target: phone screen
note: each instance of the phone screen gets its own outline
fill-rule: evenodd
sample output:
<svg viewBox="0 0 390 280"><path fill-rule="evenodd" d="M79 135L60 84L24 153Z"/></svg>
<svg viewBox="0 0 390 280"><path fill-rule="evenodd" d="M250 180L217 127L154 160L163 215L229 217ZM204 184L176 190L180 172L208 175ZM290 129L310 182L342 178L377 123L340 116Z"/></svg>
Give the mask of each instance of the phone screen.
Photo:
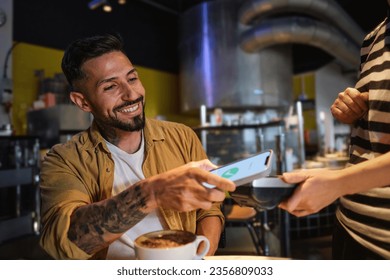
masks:
<svg viewBox="0 0 390 280"><path fill-rule="evenodd" d="M250 182L256 175L261 176L263 172L269 171L269 163L271 155L271 151L266 151L268 152L263 152L259 154L254 155L244 159L233 162L213 170L211 172L218 175L222 177L233 181L236 183L246 179L247 177Z"/></svg>

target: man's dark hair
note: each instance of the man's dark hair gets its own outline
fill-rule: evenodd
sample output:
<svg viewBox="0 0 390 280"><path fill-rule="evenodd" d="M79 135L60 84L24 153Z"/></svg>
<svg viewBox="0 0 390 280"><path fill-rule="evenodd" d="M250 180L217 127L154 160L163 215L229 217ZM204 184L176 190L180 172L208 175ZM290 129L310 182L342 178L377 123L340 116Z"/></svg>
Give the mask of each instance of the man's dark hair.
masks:
<svg viewBox="0 0 390 280"><path fill-rule="evenodd" d="M123 40L119 34L108 34L104 35L99 35L91 37L84 38L76 40L69 45L65 51L61 64L62 70L66 77L68 82L73 90L75 80L76 81L85 78L85 74L81 70L82 65L89 59L95 58L110 52L117 51L125 52L123 48Z"/></svg>

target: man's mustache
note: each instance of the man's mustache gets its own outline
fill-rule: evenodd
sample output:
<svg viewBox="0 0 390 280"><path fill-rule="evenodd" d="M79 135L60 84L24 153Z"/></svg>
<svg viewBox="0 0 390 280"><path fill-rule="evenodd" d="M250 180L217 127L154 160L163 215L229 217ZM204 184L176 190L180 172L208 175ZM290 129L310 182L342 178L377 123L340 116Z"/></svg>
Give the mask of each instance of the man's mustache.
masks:
<svg viewBox="0 0 390 280"><path fill-rule="evenodd" d="M131 101L126 101L122 104L114 108L114 111L117 111L122 109L128 106L130 106L137 103L142 102L143 104L143 98L144 100L143 96L140 97L135 100Z"/></svg>

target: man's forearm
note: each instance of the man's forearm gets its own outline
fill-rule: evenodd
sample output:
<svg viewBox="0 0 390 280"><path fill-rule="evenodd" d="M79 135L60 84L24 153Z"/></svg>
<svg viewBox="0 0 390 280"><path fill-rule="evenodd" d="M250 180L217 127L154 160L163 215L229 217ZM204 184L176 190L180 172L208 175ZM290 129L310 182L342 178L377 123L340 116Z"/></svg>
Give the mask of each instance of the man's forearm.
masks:
<svg viewBox="0 0 390 280"><path fill-rule="evenodd" d="M196 233L199 235L203 235L207 237L209 239L210 243L210 247L209 251L206 255L214 255L218 247L219 242L222 230L222 223L219 217L215 216L209 216L211 217L206 217L197 223L197 228Z"/></svg>
<svg viewBox="0 0 390 280"><path fill-rule="evenodd" d="M124 191L116 196L109 199L81 207L75 210L71 217L70 227L68 233L68 238L84 251L89 254L93 254L106 247L113 241L118 238L126 231L135 225L147 215L146 208L146 203L148 196L141 188L142 181Z"/></svg>

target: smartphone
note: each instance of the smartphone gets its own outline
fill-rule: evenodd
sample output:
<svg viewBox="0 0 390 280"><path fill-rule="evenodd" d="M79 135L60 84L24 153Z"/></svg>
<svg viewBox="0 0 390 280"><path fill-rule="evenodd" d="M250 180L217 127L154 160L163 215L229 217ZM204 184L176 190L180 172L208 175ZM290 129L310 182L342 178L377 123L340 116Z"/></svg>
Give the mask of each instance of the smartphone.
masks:
<svg viewBox="0 0 390 280"><path fill-rule="evenodd" d="M212 170L210 172L231 180L238 186L250 183L254 180L268 176L270 173L272 168L273 152L272 150L267 150L243 159L241 159ZM205 183L204 184L205 186L211 188L215 187L215 186Z"/></svg>

